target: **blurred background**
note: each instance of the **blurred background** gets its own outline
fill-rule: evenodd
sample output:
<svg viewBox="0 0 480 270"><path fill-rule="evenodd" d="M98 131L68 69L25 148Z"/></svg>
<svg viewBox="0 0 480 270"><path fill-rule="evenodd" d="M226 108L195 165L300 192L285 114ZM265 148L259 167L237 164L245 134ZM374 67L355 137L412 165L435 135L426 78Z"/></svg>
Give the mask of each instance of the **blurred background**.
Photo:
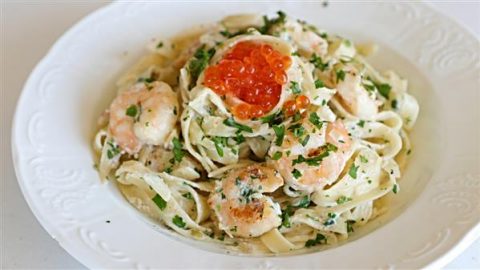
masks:
<svg viewBox="0 0 480 270"><path fill-rule="evenodd" d="M2 175L0 191L1 195L0 208L0 269L78 269L84 267L59 246L55 240L50 237L37 221L28 207L19 189L13 168L10 141L11 125L17 99L28 76L38 61L46 54L48 50L61 35L74 24L89 13L109 3L106 1L10 1L0 0L1 36L0 99L2 112L0 150L1 155L0 170ZM480 35L480 0L475 1L425 1L439 11L453 18L472 31L478 39ZM456 259L446 266L446 269L480 269L480 238Z"/></svg>

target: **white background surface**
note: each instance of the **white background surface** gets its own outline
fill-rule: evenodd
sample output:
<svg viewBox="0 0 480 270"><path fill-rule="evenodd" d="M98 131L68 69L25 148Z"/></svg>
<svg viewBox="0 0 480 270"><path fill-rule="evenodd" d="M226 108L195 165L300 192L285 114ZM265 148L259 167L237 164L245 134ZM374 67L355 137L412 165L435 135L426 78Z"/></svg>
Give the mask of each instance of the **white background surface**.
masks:
<svg viewBox="0 0 480 270"><path fill-rule="evenodd" d="M69 4L59 1L30 2L22 1L5 2L1 0L1 67L0 71L2 120L0 151L1 155L0 170L1 174L0 233L0 269L76 269L84 267L64 251L43 229L37 221L28 207L19 189L14 172L11 158L10 141L11 124L16 102L25 81L34 66L45 54L62 33L87 14L105 4L105 2L79 1ZM480 1L475 1L460 3L452 2L433 2L433 6L456 19L471 30L476 36L480 38ZM448 269L480 269L480 240L477 240L474 244L446 267Z"/></svg>

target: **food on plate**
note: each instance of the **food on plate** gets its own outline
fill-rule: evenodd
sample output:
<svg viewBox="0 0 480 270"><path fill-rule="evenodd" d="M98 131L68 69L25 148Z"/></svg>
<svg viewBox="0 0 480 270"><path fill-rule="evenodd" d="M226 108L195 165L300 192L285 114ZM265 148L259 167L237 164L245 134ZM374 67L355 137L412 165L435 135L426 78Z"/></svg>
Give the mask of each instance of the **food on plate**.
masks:
<svg viewBox="0 0 480 270"><path fill-rule="evenodd" d="M249 14L228 16L216 24L195 28L171 39L154 39L149 46L150 52L119 79L117 95L100 119L93 146L98 153L98 167L101 178L116 181L121 192L134 207L178 234L200 240L223 244L230 249L248 253L283 253L299 249L332 245L347 238L358 228L385 212L388 207L382 200L388 193L398 193L400 173L411 150L407 132L414 126L419 110L418 102L408 92L407 81L392 71L379 72L366 61L366 55L373 49L356 43L279 12L272 17Z"/></svg>

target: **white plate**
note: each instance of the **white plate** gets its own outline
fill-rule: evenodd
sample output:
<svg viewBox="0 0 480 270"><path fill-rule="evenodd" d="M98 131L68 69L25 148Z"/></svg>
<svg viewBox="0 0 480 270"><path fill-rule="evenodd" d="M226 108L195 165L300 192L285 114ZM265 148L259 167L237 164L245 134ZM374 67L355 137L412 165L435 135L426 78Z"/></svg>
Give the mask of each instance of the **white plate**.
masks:
<svg viewBox="0 0 480 270"><path fill-rule="evenodd" d="M478 140L480 136L479 87L480 62L478 41L467 31L423 4L390 3L376 4L330 3L326 8L320 3L258 3L158 3L152 4L114 3L88 16L65 34L37 66L27 82L17 106L12 138L13 153L16 171L23 194L35 215L48 232L72 255L90 268L288 268L415 268L427 266L440 267L480 236L480 157ZM379 44L381 50L370 60L380 69L393 68L410 81L410 91L417 97L421 107L420 117L412 135L414 150L410 163L401 181L401 193L391 198L393 207L386 215L357 232L351 241L339 247L303 255L280 257L241 257L213 252L193 241L175 239L167 232L140 215L124 201L112 184L102 185L94 168L91 140L95 130L97 117L114 96L114 80L144 52L145 44L153 37L167 37L196 24L214 21L228 14L243 12L273 13L280 9L295 17L304 19L332 33L338 33L355 41L373 41Z"/></svg>

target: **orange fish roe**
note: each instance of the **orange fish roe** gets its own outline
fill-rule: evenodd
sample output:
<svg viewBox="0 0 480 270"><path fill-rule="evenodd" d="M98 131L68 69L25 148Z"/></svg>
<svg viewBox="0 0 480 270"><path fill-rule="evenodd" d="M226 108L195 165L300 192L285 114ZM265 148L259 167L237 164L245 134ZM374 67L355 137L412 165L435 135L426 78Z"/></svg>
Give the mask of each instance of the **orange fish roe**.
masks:
<svg viewBox="0 0 480 270"><path fill-rule="evenodd" d="M304 95L300 95L296 97L294 98L296 99L289 100L284 103L283 108L284 112L286 116L291 116L295 114L298 111L305 109L309 106L310 102L309 98Z"/></svg>
<svg viewBox="0 0 480 270"><path fill-rule="evenodd" d="M210 88L218 94L224 96L233 96L238 98L244 102L231 104L233 114L240 119L249 119L262 116L272 110L279 101L283 84L287 82L286 70L291 66L291 58L282 54L268 45L250 41L244 41L236 44L227 55L215 65L208 67L205 71L204 85Z"/></svg>

